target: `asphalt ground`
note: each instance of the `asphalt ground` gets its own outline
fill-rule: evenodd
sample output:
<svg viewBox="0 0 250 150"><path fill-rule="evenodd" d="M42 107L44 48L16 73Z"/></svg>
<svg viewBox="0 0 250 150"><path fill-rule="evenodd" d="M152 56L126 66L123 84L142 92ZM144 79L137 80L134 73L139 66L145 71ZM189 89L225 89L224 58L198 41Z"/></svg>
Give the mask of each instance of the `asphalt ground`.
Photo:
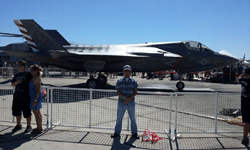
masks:
<svg viewBox="0 0 250 150"><path fill-rule="evenodd" d="M133 149L132 147L122 143L126 141L134 143L138 147L134 149L222 149L245 149L245 146L239 144L243 133L235 134L189 134L183 134L181 139L174 143L170 142L166 134L161 134L162 140L155 144L141 142L140 140L134 141L132 138L130 141L130 133L123 130L121 139L117 140L110 139L110 135L114 130L100 129L95 129L71 127L69 128L58 126L38 136L22 134L22 132L15 134L9 133L15 124L11 123L1 123L0 134L4 134L3 138L0 142L0 149L56 149L112 149ZM174 98L178 100L178 124L177 128L182 132L205 132L213 130L214 120L210 118L215 111L213 98L210 94L204 95L199 95L183 96L181 95ZM136 99L137 107L136 112L137 116L138 126L141 129L158 127L153 130L164 129L159 125L164 125L169 120L168 116L170 107L162 104L164 103L170 104L168 100L163 101L161 97L157 98L157 96L153 95L154 101L150 101L151 97L139 93ZM115 100L118 98L114 95L108 98L96 97L95 106L91 109L96 110L101 107L105 107L102 112L94 114L96 119L93 120L96 127L115 126L116 110L108 107L110 105L116 105ZM211 91L222 92L240 92L240 85L234 84L221 84L209 83L198 81L183 81L186 85L185 92L203 92L210 93ZM169 79L159 80L156 78L152 80L143 79L138 76L134 76L139 85L139 89L153 91L176 91L175 87L176 81L170 81ZM76 78L67 77L63 78L47 78L42 78L42 82L47 85L62 87L80 88L86 86L85 83L88 78L84 77ZM225 107L236 108L239 106L238 100L238 96L232 98L222 95L219 99L222 101L217 110L221 110ZM218 123L218 129L228 131L242 131L242 127L236 127L228 124L222 121ZM76 97L73 101L67 102L67 106L66 110L75 109L79 103ZM117 79L109 79L108 84L99 88L106 89L113 89L116 83ZM10 84L11 78L0 78L1 88L6 88ZM64 118L63 123L77 122L72 120L72 116L69 112L65 113L69 116ZM147 119L154 121L153 125L141 125L143 121L147 123ZM59 116L66 112L62 112L55 118L61 121ZM61 108L62 102L57 104L57 108ZM218 115L222 118L226 119L229 117L222 115ZM7 94L4 99L10 99ZM46 106L42 109L46 112ZM170 126L174 129L174 123ZM1 114L6 113L6 111L2 111ZM174 114L171 119L174 120ZM127 120L125 116L123 120ZM9 145L17 145L12 147ZM110 117L105 117L105 114ZM69 97L72 95L65 95ZM61 95L60 92L57 96ZM109 104L107 106L103 104Z"/></svg>
<svg viewBox="0 0 250 150"><path fill-rule="evenodd" d="M0 128L0 134L3 134L3 136L0 140L0 150L36 150L40 149L53 150L66 150L70 149L79 150L119 150L136 150L151 149L158 150L162 149L167 150L174 150L178 149L183 150L195 150L222 150L226 149L230 150L249 149L249 146L245 146L240 143L242 136L241 134L188 134L184 134L174 142L169 139L166 134L157 134L163 139L154 144L150 142L142 142L141 139L137 140L131 137L131 136L127 131L123 131L120 138L109 138L113 131L111 130L95 129L83 128L61 127L55 127L51 130L45 131L41 134L23 133L25 129L12 133L11 131L15 125L12 123L1 123ZM134 147L128 144L132 144L137 147ZM143 133L139 132L140 136Z"/></svg>
<svg viewBox="0 0 250 150"><path fill-rule="evenodd" d="M185 87L182 92L212 92L210 91L217 92L240 92L241 88L240 84L216 83L214 83L204 82L200 80L188 81L183 80ZM164 78L163 80L159 80L159 78L150 79L142 78L140 73L139 75L132 77L137 81L139 90L154 91L174 92L178 91L176 88L176 83L180 81L178 80L171 80L168 78ZM88 77L66 77L59 76L55 77L44 77L42 78L42 82L46 85L62 87L82 88L86 88L86 82L88 79ZM116 78L108 78L108 81L106 85L101 85L100 84L99 89L114 89L115 85L116 85L117 79L121 78L123 76L119 76ZM12 78L0 78L0 84L5 85L10 85L11 79Z"/></svg>

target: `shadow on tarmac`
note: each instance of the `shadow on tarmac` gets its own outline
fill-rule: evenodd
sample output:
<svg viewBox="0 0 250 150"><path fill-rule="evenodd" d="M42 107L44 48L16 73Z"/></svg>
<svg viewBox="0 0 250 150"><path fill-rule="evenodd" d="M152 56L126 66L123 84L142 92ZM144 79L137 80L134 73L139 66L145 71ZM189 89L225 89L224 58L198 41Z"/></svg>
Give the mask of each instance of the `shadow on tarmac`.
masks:
<svg viewBox="0 0 250 150"><path fill-rule="evenodd" d="M53 92L53 103L65 103L74 102L85 101L90 100L90 91L76 90L70 89L54 89ZM93 91L92 96L92 100L105 98L112 97L117 97L117 93L115 92L109 92Z"/></svg>
<svg viewBox="0 0 250 150"><path fill-rule="evenodd" d="M115 137L113 141L113 143L111 149L112 150L116 150L120 149L125 150L129 150L131 148L137 147L134 145L133 144L137 139L133 137L129 137L131 138L126 142L124 142L123 145L120 141L120 137ZM127 136L125 140L126 141L126 140L128 136Z"/></svg>
<svg viewBox="0 0 250 150"><path fill-rule="evenodd" d="M191 149L207 150L210 149L246 149L244 148L250 149L248 145L241 145L241 136L233 137L184 137L175 141L176 146L172 148L171 140L163 138L164 139L156 144L152 144L147 142L141 142L134 138L129 135L122 135L121 137L117 137L112 140L109 133L90 132L82 131L59 130L53 129L55 130L50 130L38 135L34 134L24 133L24 130L17 131L16 133L10 132L13 127L7 126L2 126L0 132L4 136L0 140L0 149L6 150L9 149L15 149L19 147L23 144L32 140L45 141L60 142L67 143L88 144L97 145L110 146L111 150L123 149L124 150L130 150L131 148L152 149L186 149L184 150ZM167 141L171 142L168 146ZM121 143L121 140L124 141L124 143ZM135 142L138 145L134 145Z"/></svg>
<svg viewBox="0 0 250 150"><path fill-rule="evenodd" d="M64 86L62 87L76 88L87 88L87 87L86 83L78 83L80 84L75 84ZM110 84L106 84L104 85L98 85L98 89L115 89L115 86L109 85Z"/></svg>
<svg viewBox="0 0 250 150"><path fill-rule="evenodd" d="M7 80L2 82L0 82L0 84L4 84L11 83L12 79Z"/></svg>
<svg viewBox="0 0 250 150"><path fill-rule="evenodd" d="M28 134L23 132L16 134L14 132L11 132L3 134L2 138L0 140L0 149L7 150L11 149L15 149L19 147L23 144L32 140L36 135L32 134Z"/></svg>
<svg viewBox="0 0 250 150"><path fill-rule="evenodd" d="M177 138L175 142L176 144L176 149L180 150L184 149L187 150L191 149L190 150L195 148L196 149L204 150L213 149L242 149L246 148L249 150L250 150L249 146L247 145L242 145L241 142L241 138L243 137L195 137L197 138L191 137L185 137L187 138L178 139ZM190 143L193 143L191 146Z"/></svg>

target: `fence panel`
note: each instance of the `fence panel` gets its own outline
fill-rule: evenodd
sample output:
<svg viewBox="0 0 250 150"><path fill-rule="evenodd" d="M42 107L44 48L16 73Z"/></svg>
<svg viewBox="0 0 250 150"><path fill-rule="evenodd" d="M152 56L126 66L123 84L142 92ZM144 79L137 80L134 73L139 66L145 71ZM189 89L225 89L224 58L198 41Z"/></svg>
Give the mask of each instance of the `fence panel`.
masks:
<svg viewBox="0 0 250 150"><path fill-rule="evenodd" d="M90 112L89 114L90 106L90 94L89 90L72 89L66 88L52 88L52 102L51 100L52 105L51 109L52 121L53 124L59 124L67 126L89 127L89 118Z"/></svg>
<svg viewBox="0 0 250 150"><path fill-rule="evenodd" d="M242 132L242 127L234 125L227 123L228 119L233 119L236 115L231 115L227 114L227 115L222 114L223 110L230 108L236 110L240 109L240 94L222 93L178 93L178 94L173 101L173 109L175 106L177 111L176 124L176 129L175 127L177 133L205 133L228 132Z"/></svg>
<svg viewBox="0 0 250 150"><path fill-rule="evenodd" d="M12 106L13 100L14 88L11 86L1 85L0 88L0 121L11 122L16 122L16 120L14 116L13 118L12 111ZM41 113L43 117L42 124L47 124L47 118L46 120L47 112L47 99L43 99L42 104L42 106ZM36 124L35 118L33 112L32 114L31 123L34 124ZM23 118L23 115L22 117L22 123L26 123L26 119ZM41 88L47 90L45 89L47 88L43 87Z"/></svg>
<svg viewBox="0 0 250 150"><path fill-rule="evenodd" d="M214 132L215 128L215 107L216 105L215 94L207 93L180 93L176 95L173 101L173 108L177 108L177 119L176 117L177 130L178 134L179 132L186 133L184 132L193 133L201 132L199 133L208 132Z"/></svg>
<svg viewBox="0 0 250 150"><path fill-rule="evenodd" d="M153 131L162 132L164 132L164 129L169 129L169 124L171 124L170 113L171 112L170 108L170 104L172 96L171 95L173 94L168 93L138 92L138 93L135 100L136 104L136 117L138 129L140 131L144 131L145 129L149 129Z"/></svg>
<svg viewBox="0 0 250 150"><path fill-rule="evenodd" d="M233 118L238 117L242 114L241 113L239 110L241 109L241 94L239 93L219 93L218 96L218 104L217 111L218 116L217 127L218 132L242 132L243 130L243 128L237 125L230 124L226 123L231 119L235 119Z"/></svg>
<svg viewBox="0 0 250 150"><path fill-rule="evenodd" d="M68 126L90 127L95 128L107 128L114 129L116 123L117 115L117 108L118 96L115 90L91 90L85 89L53 88L52 93L53 97L52 102L52 120L53 124ZM136 117L138 129L140 132L148 128L154 131L162 132L166 129L169 129L169 118L171 94L162 94L143 92L139 92L135 98L136 106ZM126 112L123 119L123 124L122 129L125 130L130 129L130 121Z"/></svg>
<svg viewBox="0 0 250 150"><path fill-rule="evenodd" d="M91 127L104 128L111 128L113 129L115 127L117 115L117 107L118 97L117 92L113 90L111 91L99 91L94 90L92 94L93 96L93 98L91 104ZM126 115L124 115L122 126L122 129L125 130L127 129L127 122L128 116Z"/></svg>
<svg viewBox="0 0 250 150"><path fill-rule="evenodd" d="M12 122L13 121L12 110L13 93L13 88L14 87L10 86L1 85L0 88L0 115L1 113L0 117L0 121Z"/></svg>

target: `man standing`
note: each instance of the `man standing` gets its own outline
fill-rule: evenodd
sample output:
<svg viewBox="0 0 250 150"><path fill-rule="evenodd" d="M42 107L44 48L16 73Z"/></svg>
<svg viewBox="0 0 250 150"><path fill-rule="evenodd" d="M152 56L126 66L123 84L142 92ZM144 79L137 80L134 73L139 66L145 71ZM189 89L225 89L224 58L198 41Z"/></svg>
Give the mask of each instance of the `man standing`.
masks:
<svg viewBox="0 0 250 150"><path fill-rule="evenodd" d="M124 77L118 80L115 88L117 89L117 93L119 97L118 103L117 114L117 119L115 129L115 133L110 137L112 138L120 136L121 131L122 127L122 120L126 110L128 111L131 121L132 136L136 138L137 139L139 139L137 132L137 126L135 116L135 97L137 93L137 89L138 85L136 81L135 80L131 78L132 69L129 65L125 65L123 68Z"/></svg>
<svg viewBox="0 0 250 150"><path fill-rule="evenodd" d="M31 113L30 104L29 87L29 83L32 77L31 73L27 71L26 70L26 62L23 60L21 60L17 62L18 71L20 71L13 77L11 85L14 86L15 86L15 91L13 96L12 113L16 118L17 124L13 130L11 131L14 132L15 132L22 129L21 121L21 117L22 113L27 122L27 126L25 132L26 133L30 132L32 128L31 127L30 125L31 121ZM38 80L36 79L35 81L37 82Z"/></svg>
<svg viewBox="0 0 250 150"><path fill-rule="evenodd" d="M250 134L250 115L249 117L250 111L249 107L250 105L250 68L248 68L245 70L245 74L243 74L239 76L239 81L242 86L241 97L241 104L242 118L242 122L245 123L244 128L243 139L241 143L245 145L248 145L249 143L249 138L247 136L249 132Z"/></svg>

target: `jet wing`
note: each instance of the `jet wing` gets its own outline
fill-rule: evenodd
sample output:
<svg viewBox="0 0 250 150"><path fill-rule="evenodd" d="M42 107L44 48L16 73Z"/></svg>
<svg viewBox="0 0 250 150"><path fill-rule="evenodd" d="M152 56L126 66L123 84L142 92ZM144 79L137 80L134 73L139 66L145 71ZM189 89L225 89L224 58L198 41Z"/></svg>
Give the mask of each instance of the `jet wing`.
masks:
<svg viewBox="0 0 250 150"><path fill-rule="evenodd" d="M52 57L59 60L63 62L71 64L73 66L78 66L87 70L96 71L115 71L119 69L126 64L130 64L134 71L136 70L139 71L155 71L173 69L179 62L182 58L182 56L161 50L157 48L149 47L139 47L119 46L115 46L105 47L101 49L97 47L80 47L68 47L67 52L63 51L49 51Z"/></svg>
<svg viewBox="0 0 250 150"><path fill-rule="evenodd" d="M99 56L114 56L133 57L180 57L178 58L183 57L177 54L171 53L157 48L151 47L138 47L122 46L124 45L119 46L113 45L115 46L103 47L83 46L75 46L67 47L67 49L68 53L73 54L79 55L83 55L90 56L88 55ZM56 50L57 51L50 50L52 51L48 51L52 54L65 52L66 51L62 51Z"/></svg>
<svg viewBox="0 0 250 150"><path fill-rule="evenodd" d="M83 61L87 60L91 57L103 57L102 59L110 60L110 58L114 57L118 57L137 58L145 57L154 58L181 58L182 56L155 48L151 47L132 47L116 46L112 46L110 47L106 47L101 49L98 47L72 47L67 49L67 52L63 51L56 50L56 51L51 50L49 51L52 56L57 59L61 59L66 57L70 57L77 58L81 57Z"/></svg>

